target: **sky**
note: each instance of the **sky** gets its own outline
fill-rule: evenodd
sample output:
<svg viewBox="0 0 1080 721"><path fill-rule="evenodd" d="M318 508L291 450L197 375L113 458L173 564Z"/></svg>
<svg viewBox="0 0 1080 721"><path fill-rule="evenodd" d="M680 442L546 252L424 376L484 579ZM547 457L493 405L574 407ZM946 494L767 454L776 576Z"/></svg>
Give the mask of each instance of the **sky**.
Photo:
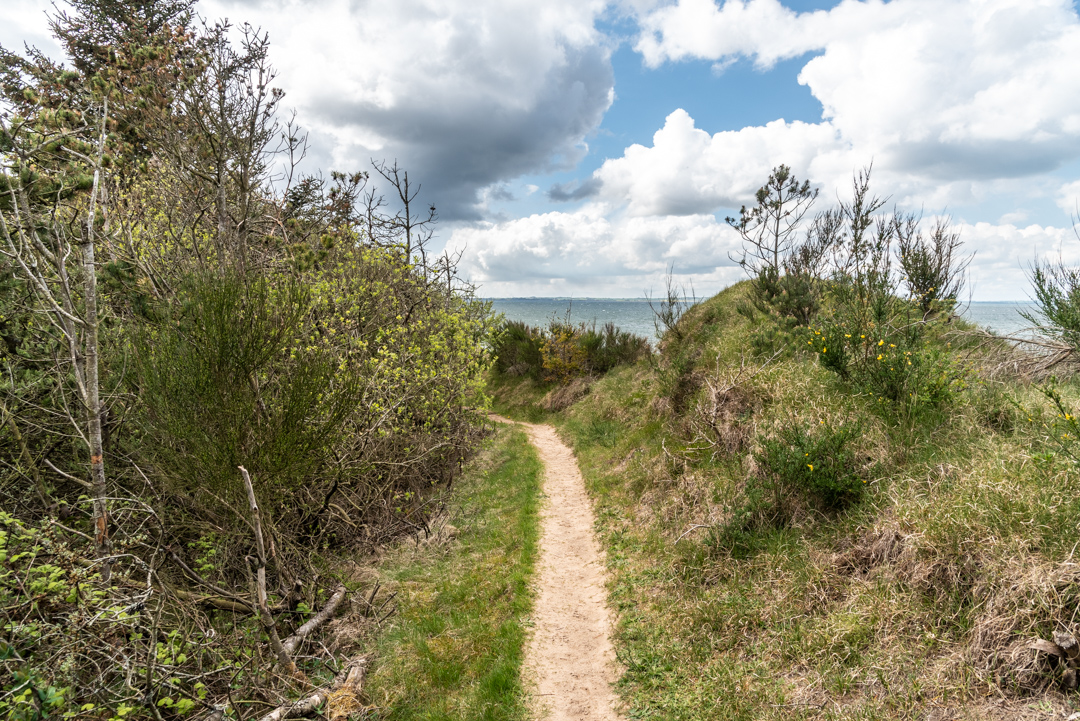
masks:
<svg viewBox="0 0 1080 721"><path fill-rule="evenodd" d="M487 296L637 297L662 290L667 269L701 295L713 293L743 277L729 256L739 249L739 237L723 220L752 198L773 167L782 164L821 189L818 210L849 196L853 173L873 163L873 189L901 211L949 216L974 259L970 267L971 300L1026 300L1031 292L1025 271L1038 259L1080 263L1074 217L1080 209L1080 17L1074 0L360 0L204 0L196 8L205 19L249 23L268 31L285 105L310 134L309 171L366 169L371 159L397 161L421 187L420 201L436 204L441 220L434 247L461 254L460 269ZM40 0L4 0L0 5L0 44L15 50L25 41L58 57L46 23L51 4Z"/></svg>

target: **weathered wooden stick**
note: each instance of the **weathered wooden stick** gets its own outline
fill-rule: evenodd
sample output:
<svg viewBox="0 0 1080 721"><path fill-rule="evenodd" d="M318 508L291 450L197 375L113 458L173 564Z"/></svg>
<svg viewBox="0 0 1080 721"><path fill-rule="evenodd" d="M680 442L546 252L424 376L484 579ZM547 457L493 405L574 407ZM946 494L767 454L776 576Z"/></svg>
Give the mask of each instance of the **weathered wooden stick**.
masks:
<svg viewBox="0 0 1080 721"><path fill-rule="evenodd" d="M361 690L367 666L367 657L361 657L350 662L336 677L332 687L321 689L309 696L294 703L283 705L263 716L259 721L281 721L287 719L304 717L312 713L332 695L338 695L342 692L353 694L358 694ZM330 720L334 721L335 716L331 713Z"/></svg>
<svg viewBox="0 0 1080 721"><path fill-rule="evenodd" d="M346 595L346 590L343 586L338 588L320 611L300 627L282 643L283 649L288 654L293 654L299 645L309 634L331 618Z"/></svg>
<svg viewBox="0 0 1080 721"><path fill-rule="evenodd" d="M261 523L260 511L257 503L249 473L243 466L238 466L246 486L255 534L259 563L256 576L258 616L270 639L271 647L280 664L292 676L298 679L307 680L283 647L272 616L269 609L266 588L266 555Z"/></svg>

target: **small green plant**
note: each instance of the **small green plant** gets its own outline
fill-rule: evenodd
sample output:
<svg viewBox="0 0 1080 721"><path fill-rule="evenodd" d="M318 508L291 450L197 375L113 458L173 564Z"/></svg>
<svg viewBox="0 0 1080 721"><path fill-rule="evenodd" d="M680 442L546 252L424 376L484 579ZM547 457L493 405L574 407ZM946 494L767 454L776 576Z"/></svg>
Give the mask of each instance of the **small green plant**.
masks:
<svg viewBox="0 0 1080 721"><path fill-rule="evenodd" d="M862 433L859 424L844 424L833 428L822 421L817 429L797 426L786 429L776 438L765 439L755 459L762 471L765 486L778 500L796 494L809 502L828 510L840 510L860 501L867 483L858 473L853 442Z"/></svg>

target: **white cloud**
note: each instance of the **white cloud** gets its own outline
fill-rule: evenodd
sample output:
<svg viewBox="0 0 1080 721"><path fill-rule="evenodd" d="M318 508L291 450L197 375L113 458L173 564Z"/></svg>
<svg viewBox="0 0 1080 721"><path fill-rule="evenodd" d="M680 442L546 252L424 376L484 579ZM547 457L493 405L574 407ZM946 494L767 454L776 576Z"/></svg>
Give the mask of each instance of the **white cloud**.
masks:
<svg viewBox="0 0 1080 721"><path fill-rule="evenodd" d="M835 175L835 168L842 168L844 173L850 173L851 161L849 151L830 124L786 123L779 119L763 126L711 134L695 127L694 120L681 108L669 115L663 128L655 133L652 147L637 145L628 147L621 158L607 160L594 176L602 182L600 194L612 202L628 204L632 214L645 215L708 213L718 207L735 207L750 200L775 165L787 164L804 177L809 174L816 178Z"/></svg>
<svg viewBox="0 0 1080 721"><path fill-rule="evenodd" d="M571 213L554 212L456 230L448 247L464 251L460 269L481 286L481 294L491 297L533 295L640 296L645 290L663 288L663 276L670 265L685 282L692 281L698 294L711 294L745 277L727 255L740 247L739 237L726 225L707 215L635 217L620 215L611 218L603 204L593 204ZM1080 243L1071 227L980 223L956 223L966 252L977 251L969 273L969 287L976 300L1027 300L1031 292L1026 270L1035 260L1080 265Z"/></svg>
<svg viewBox="0 0 1080 721"><path fill-rule="evenodd" d="M573 213L550 212L498 223L491 223L455 230L447 246L463 251L461 270L481 285L483 294L492 296L528 294L528 289L543 289L539 294L550 295L562 287L590 293L613 293L633 296L655 286L672 263L677 274L694 275L696 285L712 285L714 291L737 279L741 271L728 259L728 252L739 248L735 232L712 216L640 217L611 216L602 204L591 204Z"/></svg>
<svg viewBox="0 0 1080 721"><path fill-rule="evenodd" d="M965 249L978 251L969 271L969 284L977 300L1025 300L1030 298L1031 288L1026 272L1035 260L1045 262L1063 262L1069 265L1080 265L1080 243L1072 228L1051 227L1034 224L1023 227L1007 224L998 225L981 222L973 224L959 224L955 227L961 234Z"/></svg>
<svg viewBox="0 0 1080 721"><path fill-rule="evenodd" d="M649 149L636 144L596 172L605 184L600 197L624 200L635 213L674 212L700 213L746 201L771 167L783 161L827 189L844 185L852 170L873 160L879 189L907 205L961 205L985 196L1000 179L1037 176L1080 156L1080 28L1080 20L1070 0L846 0L832 10L798 14L771 0L730 0L719 6L711 0L683 0L643 14L637 47L649 65L694 58L724 64L737 57L752 57L761 67L811 51L822 52L807 62L798 77L824 105L824 118L817 124L780 122L707 136L681 110L670 115Z"/></svg>
<svg viewBox="0 0 1080 721"><path fill-rule="evenodd" d="M1057 204L1063 211L1072 215L1080 215L1080 180L1062 185L1058 192Z"/></svg>
<svg viewBox="0 0 1080 721"><path fill-rule="evenodd" d="M4 0L0 30L0 45L10 51L22 53L25 44L37 47L50 56L59 56L60 47L52 37L48 27L47 12L52 13L52 4L38 0Z"/></svg>

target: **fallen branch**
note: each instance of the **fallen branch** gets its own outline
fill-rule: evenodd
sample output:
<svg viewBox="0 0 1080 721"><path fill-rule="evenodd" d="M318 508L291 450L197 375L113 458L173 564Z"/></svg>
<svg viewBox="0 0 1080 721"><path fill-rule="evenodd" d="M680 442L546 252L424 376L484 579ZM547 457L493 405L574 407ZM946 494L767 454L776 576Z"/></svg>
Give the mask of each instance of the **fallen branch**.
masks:
<svg viewBox="0 0 1080 721"><path fill-rule="evenodd" d="M246 486L256 541L259 563L256 574L256 581L258 616L270 639L271 647L280 665L293 677L300 680L307 680L283 647L268 605L266 586L266 555L260 514L249 473L243 466L238 466Z"/></svg>
<svg viewBox="0 0 1080 721"><path fill-rule="evenodd" d="M293 654L302 641L312 632L332 617L346 595L346 587L339 587L319 612L300 627L281 644L287 654Z"/></svg>
<svg viewBox="0 0 1080 721"><path fill-rule="evenodd" d="M188 566L172 548L167 548L168 552L171 558L198 584L204 586L216 594L224 599L228 599L247 607L249 613L254 613L255 609L243 599L237 597L228 591L217 586L205 580L196 572Z"/></svg>
<svg viewBox="0 0 1080 721"><path fill-rule="evenodd" d="M250 605L226 598L206 595L180 589L173 588L169 588L168 592L180 599L186 601L209 606L222 610L230 611L247 615L254 613L256 611Z"/></svg>
<svg viewBox="0 0 1080 721"><path fill-rule="evenodd" d="M360 693L367 667L367 657L361 657L349 663L335 679L331 687L321 689L309 696L293 703L280 706L262 717L259 721L281 721L285 719L300 718L311 714L330 698L330 703L325 715L331 721L341 721L347 718L350 711L355 710L356 696Z"/></svg>

